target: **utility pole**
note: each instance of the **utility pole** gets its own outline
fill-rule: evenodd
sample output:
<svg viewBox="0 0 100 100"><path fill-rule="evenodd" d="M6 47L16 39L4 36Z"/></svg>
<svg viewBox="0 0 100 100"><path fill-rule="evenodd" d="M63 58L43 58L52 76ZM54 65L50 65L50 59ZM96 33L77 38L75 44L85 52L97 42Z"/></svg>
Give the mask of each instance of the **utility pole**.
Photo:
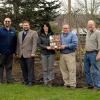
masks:
<svg viewBox="0 0 100 100"><path fill-rule="evenodd" d="M71 27L71 0L68 0L68 22Z"/></svg>

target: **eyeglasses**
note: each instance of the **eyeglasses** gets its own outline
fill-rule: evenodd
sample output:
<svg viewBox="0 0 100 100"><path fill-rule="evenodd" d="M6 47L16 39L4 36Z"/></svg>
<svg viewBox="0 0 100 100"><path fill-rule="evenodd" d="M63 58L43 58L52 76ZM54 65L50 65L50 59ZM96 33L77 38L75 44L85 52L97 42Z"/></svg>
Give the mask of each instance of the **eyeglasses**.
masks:
<svg viewBox="0 0 100 100"><path fill-rule="evenodd" d="M10 21L4 21L7 22L12 22Z"/></svg>
<svg viewBox="0 0 100 100"><path fill-rule="evenodd" d="M70 29L68 28L62 28L65 29Z"/></svg>

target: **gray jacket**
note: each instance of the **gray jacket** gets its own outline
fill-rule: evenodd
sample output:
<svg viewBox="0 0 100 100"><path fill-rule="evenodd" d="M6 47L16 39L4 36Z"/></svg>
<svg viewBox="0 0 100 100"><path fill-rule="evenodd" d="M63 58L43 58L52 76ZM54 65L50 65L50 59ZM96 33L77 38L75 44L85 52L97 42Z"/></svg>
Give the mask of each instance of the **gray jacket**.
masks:
<svg viewBox="0 0 100 100"><path fill-rule="evenodd" d="M19 57L23 56L25 58L30 58L31 56L31 54L35 54L36 49L37 47L37 43L38 35L36 31L30 30L29 30L26 36L22 42L22 36L24 31L19 32L18 36L17 45L17 54Z"/></svg>

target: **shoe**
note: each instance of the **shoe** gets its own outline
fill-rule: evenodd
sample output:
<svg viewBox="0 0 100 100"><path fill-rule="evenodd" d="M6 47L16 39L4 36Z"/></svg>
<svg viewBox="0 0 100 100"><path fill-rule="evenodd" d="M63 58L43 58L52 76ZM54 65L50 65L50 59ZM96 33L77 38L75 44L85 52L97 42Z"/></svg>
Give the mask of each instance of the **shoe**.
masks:
<svg viewBox="0 0 100 100"><path fill-rule="evenodd" d="M52 84L50 83L48 83L47 86L52 87Z"/></svg>
<svg viewBox="0 0 100 100"><path fill-rule="evenodd" d="M0 82L0 86L1 85L4 83Z"/></svg>
<svg viewBox="0 0 100 100"><path fill-rule="evenodd" d="M65 88L70 88L70 86L68 85L64 85Z"/></svg>
<svg viewBox="0 0 100 100"><path fill-rule="evenodd" d="M100 91L100 88L94 87L93 90L96 91Z"/></svg>
<svg viewBox="0 0 100 100"><path fill-rule="evenodd" d="M93 89L94 87L95 86L89 85L88 84L88 89Z"/></svg>
<svg viewBox="0 0 100 100"><path fill-rule="evenodd" d="M15 79L13 78L9 78L11 79L7 79L6 83L9 84L13 84L15 81Z"/></svg>
<svg viewBox="0 0 100 100"><path fill-rule="evenodd" d="M83 88L83 86L81 85L76 85L76 88Z"/></svg>
<svg viewBox="0 0 100 100"><path fill-rule="evenodd" d="M33 86L33 84L34 83L30 82L26 85L31 86Z"/></svg>
<svg viewBox="0 0 100 100"><path fill-rule="evenodd" d="M53 83L52 79L51 81L50 79L47 83L48 86L51 87L52 87Z"/></svg>
<svg viewBox="0 0 100 100"><path fill-rule="evenodd" d="M0 84L3 84L5 82L1 81L0 80Z"/></svg>
<svg viewBox="0 0 100 100"><path fill-rule="evenodd" d="M47 86L48 85L45 81L44 84L44 86Z"/></svg>
<svg viewBox="0 0 100 100"><path fill-rule="evenodd" d="M11 81L7 81L7 84L13 84L15 82Z"/></svg>
<svg viewBox="0 0 100 100"><path fill-rule="evenodd" d="M27 85L29 83L27 82L22 82L22 84Z"/></svg>
<svg viewBox="0 0 100 100"><path fill-rule="evenodd" d="M77 87L74 86L70 86L71 89L75 89Z"/></svg>

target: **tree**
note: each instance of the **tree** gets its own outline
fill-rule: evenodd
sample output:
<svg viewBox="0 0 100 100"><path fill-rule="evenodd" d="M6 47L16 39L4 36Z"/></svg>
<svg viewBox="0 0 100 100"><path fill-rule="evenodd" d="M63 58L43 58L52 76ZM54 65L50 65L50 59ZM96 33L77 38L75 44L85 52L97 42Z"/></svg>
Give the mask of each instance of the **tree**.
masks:
<svg viewBox="0 0 100 100"><path fill-rule="evenodd" d="M3 14L6 16L10 16L13 20L15 24L16 27L22 20L29 20L31 24L31 25L40 26L42 22L43 23L45 21L50 21L54 20L59 13L58 11L57 13L57 8L61 7L60 6L60 3L56 0L51 1L51 2L44 0L2 0L2 2L3 6L4 4L3 9L6 9L6 12Z"/></svg>
<svg viewBox="0 0 100 100"><path fill-rule="evenodd" d="M77 14L78 17L82 16L82 20L78 22L80 22L84 24L83 26L85 26L88 20L91 19L96 20L98 22L100 21L98 20L100 17L98 17L98 16L100 12L100 0L74 0L74 2L72 2L71 8L71 12L72 16L71 14L72 17L74 13L75 17ZM62 0L62 3L63 7L66 7L64 8L63 8L65 13L63 14L67 14L68 12L68 8L67 10L68 6L68 2L67 4L68 0ZM73 19L74 18L71 18L71 23Z"/></svg>
<svg viewBox="0 0 100 100"><path fill-rule="evenodd" d="M100 7L100 0L83 0L83 3L81 0L77 0L77 4L79 5L77 5L81 11L81 13L87 14L86 15L88 18L88 15L91 15L91 18L95 18L93 17L98 14Z"/></svg>

